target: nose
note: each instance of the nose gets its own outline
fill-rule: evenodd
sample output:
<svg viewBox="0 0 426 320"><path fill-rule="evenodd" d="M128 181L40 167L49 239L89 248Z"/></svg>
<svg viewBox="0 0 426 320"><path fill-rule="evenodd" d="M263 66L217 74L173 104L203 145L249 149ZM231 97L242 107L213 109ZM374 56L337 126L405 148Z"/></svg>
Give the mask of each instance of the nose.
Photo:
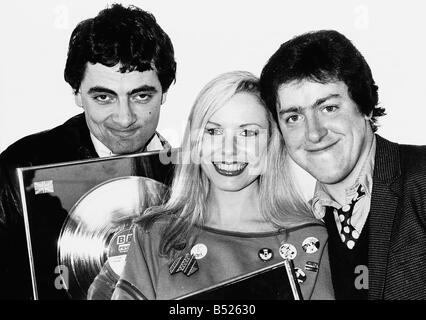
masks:
<svg viewBox="0 0 426 320"><path fill-rule="evenodd" d="M116 107L114 112L113 117L114 122L118 124L120 127L125 128L129 127L136 121L136 117L134 112L133 112L131 104L126 100L122 101L119 101Z"/></svg>
<svg viewBox="0 0 426 320"><path fill-rule="evenodd" d="M229 158L235 156L237 152L237 138L234 134L230 133L226 133L223 135L222 144L222 154L224 158L230 160Z"/></svg>
<svg viewBox="0 0 426 320"><path fill-rule="evenodd" d="M327 130L323 123L321 121L316 115L311 115L313 116L307 116L307 119L305 123L305 127L306 139L311 142L314 143L320 142L325 135L327 134Z"/></svg>

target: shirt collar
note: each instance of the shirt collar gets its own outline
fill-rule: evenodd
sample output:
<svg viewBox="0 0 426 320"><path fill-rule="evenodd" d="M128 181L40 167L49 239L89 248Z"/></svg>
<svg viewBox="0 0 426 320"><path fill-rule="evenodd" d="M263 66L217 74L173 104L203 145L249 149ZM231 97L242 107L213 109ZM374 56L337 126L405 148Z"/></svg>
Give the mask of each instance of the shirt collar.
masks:
<svg viewBox="0 0 426 320"><path fill-rule="evenodd" d="M167 149L171 148L170 144L166 141L166 139L157 132L155 132L155 134L151 140L146 147L144 151L155 151L160 150Z"/></svg>
<svg viewBox="0 0 426 320"><path fill-rule="evenodd" d="M163 148L167 148L169 146L168 142L158 133L156 131L153 137L146 147L144 151L150 151L163 150ZM108 157L115 156L118 154L115 154L99 140L91 133L90 132L90 136L95 149L99 157L103 158L104 157Z"/></svg>
<svg viewBox="0 0 426 320"><path fill-rule="evenodd" d="M327 192L323 184L317 181L315 188L314 197L310 201L311 208L313 213L317 219L322 219L325 214L325 210L327 206L332 206L339 209L344 205L350 203L354 196L360 184L363 186L367 196L371 197L373 181L372 176L373 178L374 163L376 147L376 138L373 134L373 141L367 156L360 173L358 177L351 186L345 190L346 196L346 204L340 204L331 197Z"/></svg>

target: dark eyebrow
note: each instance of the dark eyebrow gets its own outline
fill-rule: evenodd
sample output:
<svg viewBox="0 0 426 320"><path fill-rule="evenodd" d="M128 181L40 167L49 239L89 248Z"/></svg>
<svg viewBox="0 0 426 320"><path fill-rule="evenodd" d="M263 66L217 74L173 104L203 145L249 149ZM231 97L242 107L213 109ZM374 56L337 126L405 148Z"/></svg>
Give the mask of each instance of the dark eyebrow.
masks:
<svg viewBox="0 0 426 320"><path fill-rule="evenodd" d="M301 107L297 107L294 106L284 109L279 110L279 114L291 113L295 112L296 113L300 113L300 112L302 108Z"/></svg>
<svg viewBox="0 0 426 320"><path fill-rule="evenodd" d="M314 107L318 106L322 104L328 100L334 98L342 97L339 95L341 94L331 94L323 98L318 99L313 105L312 107Z"/></svg>
<svg viewBox="0 0 426 320"><path fill-rule="evenodd" d="M328 100L334 98L338 98L342 96L339 94L330 94L325 97L318 99L317 99L311 107L312 108L314 108L322 104ZM280 114L291 113L291 112L300 113L302 109L302 107L298 106L291 106L291 107L284 109L280 110L279 113Z"/></svg>
<svg viewBox="0 0 426 320"><path fill-rule="evenodd" d="M137 93L143 92L147 92L154 93L158 92L157 88L153 86L145 85L143 85L128 92L128 95L133 95Z"/></svg>
<svg viewBox="0 0 426 320"><path fill-rule="evenodd" d="M127 95L133 95L137 93L144 92L156 93L158 91L156 87L147 85L144 85L134 89L127 93ZM103 87L99 86L95 86L95 87L90 88L87 93L89 94L98 93L108 93L113 95L117 95L118 94L114 91L110 89Z"/></svg>
<svg viewBox="0 0 426 320"><path fill-rule="evenodd" d="M118 95L112 90L104 87L96 86L91 88L87 91L88 94L99 93L108 93L114 95Z"/></svg>

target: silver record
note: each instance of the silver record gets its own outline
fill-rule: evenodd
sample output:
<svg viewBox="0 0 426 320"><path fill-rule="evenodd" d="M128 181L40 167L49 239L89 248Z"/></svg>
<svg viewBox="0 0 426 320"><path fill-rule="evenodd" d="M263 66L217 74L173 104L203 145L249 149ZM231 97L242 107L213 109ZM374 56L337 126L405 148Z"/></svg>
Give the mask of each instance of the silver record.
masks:
<svg viewBox="0 0 426 320"><path fill-rule="evenodd" d="M123 254L112 257L110 253L115 250L111 241L119 234L131 234L131 226L133 219L141 215L145 209L151 206L160 204L166 191L166 186L161 183L146 177L127 176L108 180L98 185L82 196L71 209L62 227L57 245L58 253L58 264L66 267L68 271L68 294L74 299L86 299L87 290L107 260L118 277L121 270L124 265L125 250L122 250ZM127 248L128 244L121 244L121 248Z"/></svg>

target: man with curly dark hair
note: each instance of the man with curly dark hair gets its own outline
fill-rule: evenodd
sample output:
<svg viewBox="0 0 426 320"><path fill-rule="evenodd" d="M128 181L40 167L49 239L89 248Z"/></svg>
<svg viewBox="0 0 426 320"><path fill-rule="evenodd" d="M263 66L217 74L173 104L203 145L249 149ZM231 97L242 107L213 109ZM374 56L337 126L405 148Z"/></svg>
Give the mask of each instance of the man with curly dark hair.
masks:
<svg viewBox="0 0 426 320"><path fill-rule="evenodd" d="M161 106L165 101L169 87L175 81L176 65L173 46L171 40L158 24L152 14L134 6L125 7L119 4L115 4L103 10L95 17L80 22L72 32L64 74L65 79L73 89L76 103L84 112L70 119L63 124L53 129L25 137L13 144L0 155L0 240L3 257L0 263L2 278L6 279L0 287L0 297L9 298L26 298L31 284L28 276L25 238L22 215L16 184L15 169L18 167L40 165L157 150L169 147L168 143L156 132Z"/></svg>
<svg viewBox="0 0 426 320"><path fill-rule="evenodd" d="M334 30L323 30L300 35L282 44L269 60L263 69L260 82L262 96L278 123L290 157L317 180L314 196L311 202L313 214L324 221L329 234L329 250L332 278L336 299L426 299L426 249L426 147L401 145L388 141L376 134L378 117L384 115L384 109L378 105L378 90L369 67L363 56L345 36Z"/></svg>

